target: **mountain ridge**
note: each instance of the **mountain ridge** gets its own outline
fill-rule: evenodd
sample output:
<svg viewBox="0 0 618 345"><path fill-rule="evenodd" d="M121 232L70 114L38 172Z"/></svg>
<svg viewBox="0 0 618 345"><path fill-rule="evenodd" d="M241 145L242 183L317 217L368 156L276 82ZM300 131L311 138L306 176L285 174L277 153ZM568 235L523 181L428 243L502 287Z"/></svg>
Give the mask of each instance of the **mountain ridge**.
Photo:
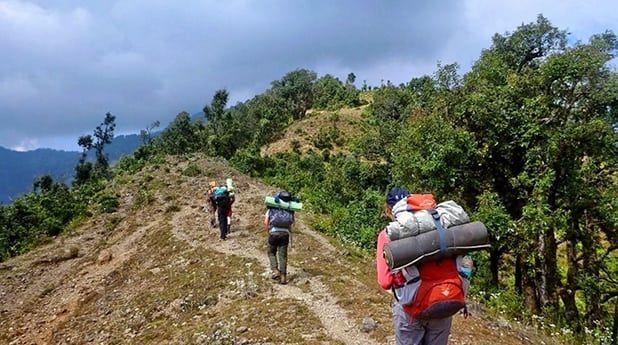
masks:
<svg viewBox="0 0 618 345"><path fill-rule="evenodd" d="M300 212L294 232L289 256L289 285L281 286L269 280L266 250L266 233L263 228L263 197L277 190L228 167L227 163L192 154L181 157L169 156L157 164L147 166L135 174L126 172L115 178L105 189L120 196L120 206L117 212L109 214L97 212L72 232L26 254L8 260L0 265L0 316L0 343L95 343L176 344L198 343L217 344L393 344L390 310L391 295L380 289L375 280L375 264L371 255L344 246L315 231L309 226L311 215ZM472 319L466 321L456 315L450 344L513 344L557 343L534 330L485 313L480 307L474 307ZM204 211L204 193L211 179L221 180L232 176L237 189L231 233L226 241L217 241L217 230L209 226L210 215ZM182 173L191 165L201 172L192 178Z"/></svg>
<svg viewBox="0 0 618 345"><path fill-rule="evenodd" d="M69 184L73 177L75 167L82 152L61 150L49 148L40 148L28 151L17 151L6 148L0 146L0 190L0 204L10 202L21 194L32 190L33 179L42 175L50 175L57 181ZM117 161L122 155L131 153L139 146L140 142L138 133L128 135L119 135L113 138L112 143L105 147L105 151L111 162ZM94 153L90 151L89 158L94 157Z"/></svg>

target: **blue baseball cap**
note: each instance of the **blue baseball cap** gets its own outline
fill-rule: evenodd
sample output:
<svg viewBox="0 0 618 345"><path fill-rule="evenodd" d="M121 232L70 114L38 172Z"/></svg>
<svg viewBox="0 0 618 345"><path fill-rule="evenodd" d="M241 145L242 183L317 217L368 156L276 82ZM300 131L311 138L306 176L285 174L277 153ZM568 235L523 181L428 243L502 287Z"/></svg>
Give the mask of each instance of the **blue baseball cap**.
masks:
<svg viewBox="0 0 618 345"><path fill-rule="evenodd" d="M393 187L389 192L386 197L386 202L389 206L393 206L400 200L406 197L410 194L405 188L401 187Z"/></svg>

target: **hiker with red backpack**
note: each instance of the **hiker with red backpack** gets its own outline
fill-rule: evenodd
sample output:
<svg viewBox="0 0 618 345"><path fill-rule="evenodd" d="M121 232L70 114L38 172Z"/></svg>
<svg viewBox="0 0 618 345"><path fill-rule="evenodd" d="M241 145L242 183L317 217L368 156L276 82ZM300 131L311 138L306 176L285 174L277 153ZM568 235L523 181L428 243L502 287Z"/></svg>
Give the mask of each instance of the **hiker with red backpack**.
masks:
<svg viewBox="0 0 618 345"><path fill-rule="evenodd" d="M396 218L394 211L403 208L410 210L425 210L432 216L438 231L444 231L433 195L429 194L411 194L404 188L397 187L390 190L386 197L385 214L393 222L379 233L377 241L376 263L377 267L377 279L380 286L393 292L395 299L392 307L396 341L400 345L447 345L452 322L452 315L463 309L466 317L465 300L473 261L467 256L441 256L434 260L395 269L390 268L384 256L384 249L391 241L389 233L409 231L413 224L418 227L414 229L418 235L420 222L415 218L411 221L404 221ZM441 234L440 243L444 239Z"/></svg>

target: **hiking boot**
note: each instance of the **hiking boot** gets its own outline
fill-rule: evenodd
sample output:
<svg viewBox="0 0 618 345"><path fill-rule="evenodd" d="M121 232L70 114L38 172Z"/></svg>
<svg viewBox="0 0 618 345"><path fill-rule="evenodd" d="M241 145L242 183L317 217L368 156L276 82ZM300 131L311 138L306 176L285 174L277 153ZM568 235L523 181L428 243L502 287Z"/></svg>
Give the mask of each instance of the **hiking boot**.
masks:
<svg viewBox="0 0 618 345"><path fill-rule="evenodd" d="M279 270L274 270L271 275L271 279L276 280L278 280L280 278L280 274Z"/></svg>
<svg viewBox="0 0 618 345"><path fill-rule="evenodd" d="M281 273L280 280L280 284L284 285L287 284L287 280L286 273Z"/></svg>

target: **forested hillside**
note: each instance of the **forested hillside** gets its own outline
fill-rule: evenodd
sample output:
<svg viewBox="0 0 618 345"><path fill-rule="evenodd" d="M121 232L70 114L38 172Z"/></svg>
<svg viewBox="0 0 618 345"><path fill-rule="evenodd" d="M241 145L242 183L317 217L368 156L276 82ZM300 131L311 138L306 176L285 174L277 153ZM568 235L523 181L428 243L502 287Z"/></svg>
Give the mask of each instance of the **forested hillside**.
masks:
<svg viewBox="0 0 618 345"><path fill-rule="evenodd" d="M39 149L31 151L19 152L0 147L0 203L7 204L21 194L32 191L33 182L38 176L49 175L58 181L70 184L74 174L74 170L79 158L79 153L74 151L64 151L49 149ZM140 144L139 135L120 135L115 137L106 152L111 161L117 161L122 155L132 153ZM89 156L94 159L94 152Z"/></svg>
<svg viewBox="0 0 618 345"><path fill-rule="evenodd" d="M228 108L228 91L219 89L204 110L205 121L192 121L189 113L183 112L156 138L109 170L105 165L89 166L87 175L69 190L53 184L0 209L0 255L5 258L28 251L35 244L86 222L108 223L98 231L114 236L115 227L124 220L138 239L151 228L146 224L133 224L123 209L141 210L151 204L172 221L171 233L200 249L199 241L186 232L186 227L173 222L176 212L188 212L187 205L178 205L178 196L170 196L177 184L143 172L161 169L167 174L177 169L169 157L191 157L196 153L225 159L238 171L300 196L307 206L306 226L331 236L362 258L371 257L377 233L386 224L382 214L385 192L392 186L404 186L413 191L434 193L440 200L455 200L490 230L492 251L474 253L476 268L472 291L477 301L493 315L500 315L526 325L533 325L562 342L610 344L618 333L618 256L618 132L618 74L611 63L618 51L618 40L612 32L599 33L585 42L569 43L566 32L551 25L547 19L539 15L538 21L520 26L513 32L494 35L491 47L483 50L469 72L460 75L457 64L438 65L434 75L414 77L406 84L356 88L353 72L344 81L304 69L295 70L272 82L271 88L247 101ZM202 182L194 188L204 189L205 177L223 178L196 162L180 165L178 184L192 177ZM389 303L364 296L345 303L345 296L338 296L336 305L360 303L387 309ZM122 186L135 173L143 177L130 195L108 186ZM197 303L191 299L178 302L189 310L210 303L208 295ZM162 306L144 318L154 327L166 309ZM348 342L344 336L305 341ZM517 339L522 343L541 343L539 338L525 340L527 335ZM359 280L373 279L372 272L361 272ZM193 277L178 277L178 284L193 282ZM72 321L81 309L79 305L67 318ZM385 340L382 328L372 339ZM248 188L247 193L263 193L263 189ZM217 333L208 327L203 334ZM306 318L313 328L315 318ZM307 261L324 259L317 255ZM254 228L244 223L246 232ZM311 270L310 275L326 274ZM105 297L98 291L93 298ZM214 265L218 258L207 259Z"/></svg>
<svg viewBox="0 0 618 345"><path fill-rule="evenodd" d="M41 175L48 174L54 176L57 180L64 181L70 181L74 167L77 162L79 154L76 152L60 151L48 149L42 149L26 152L19 152L0 147L0 181L2 181L0 187L0 203L4 204L8 203L22 193L31 191L34 178Z"/></svg>

